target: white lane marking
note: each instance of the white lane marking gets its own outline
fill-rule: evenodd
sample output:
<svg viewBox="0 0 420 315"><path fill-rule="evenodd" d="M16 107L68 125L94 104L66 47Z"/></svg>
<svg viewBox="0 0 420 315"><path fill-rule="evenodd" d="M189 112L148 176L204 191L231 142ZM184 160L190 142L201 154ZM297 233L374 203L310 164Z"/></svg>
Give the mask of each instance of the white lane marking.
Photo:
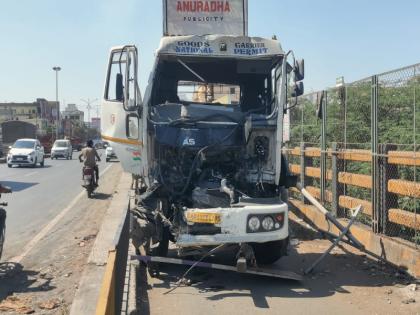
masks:
<svg viewBox="0 0 420 315"><path fill-rule="evenodd" d="M38 171L33 171L35 172L31 172L25 175L24 176L24 177L28 177L39 173Z"/></svg>
<svg viewBox="0 0 420 315"><path fill-rule="evenodd" d="M58 222L72 209L85 193L85 190L82 190L71 202L66 208L65 208L55 217L25 246L21 254L12 258L10 262L16 263L20 263L27 255L38 243L39 241L43 239ZM110 165L102 171L99 176L102 176L109 170L112 165Z"/></svg>

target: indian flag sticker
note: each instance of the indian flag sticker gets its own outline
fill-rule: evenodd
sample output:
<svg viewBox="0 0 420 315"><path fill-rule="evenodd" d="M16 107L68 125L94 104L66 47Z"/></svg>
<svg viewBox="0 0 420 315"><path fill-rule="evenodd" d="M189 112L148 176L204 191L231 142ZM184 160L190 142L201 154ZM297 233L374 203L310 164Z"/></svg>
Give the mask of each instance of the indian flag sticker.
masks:
<svg viewBox="0 0 420 315"><path fill-rule="evenodd" d="M133 161L141 161L141 153L138 151L133 151L132 153L132 157Z"/></svg>

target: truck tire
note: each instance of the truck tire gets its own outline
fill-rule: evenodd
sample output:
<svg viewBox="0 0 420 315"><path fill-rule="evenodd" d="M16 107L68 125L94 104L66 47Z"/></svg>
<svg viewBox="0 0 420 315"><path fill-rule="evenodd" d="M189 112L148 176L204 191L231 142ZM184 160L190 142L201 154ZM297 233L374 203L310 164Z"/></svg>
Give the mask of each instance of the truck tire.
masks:
<svg viewBox="0 0 420 315"><path fill-rule="evenodd" d="M6 223L6 212L4 209L0 208L0 259L1 259L3 247L5 235Z"/></svg>
<svg viewBox="0 0 420 315"><path fill-rule="evenodd" d="M283 240L275 241L264 243L255 243L251 244L254 250L256 260L258 265L268 265L273 264L283 256L287 255L287 249L289 241L289 238Z"/></svg>

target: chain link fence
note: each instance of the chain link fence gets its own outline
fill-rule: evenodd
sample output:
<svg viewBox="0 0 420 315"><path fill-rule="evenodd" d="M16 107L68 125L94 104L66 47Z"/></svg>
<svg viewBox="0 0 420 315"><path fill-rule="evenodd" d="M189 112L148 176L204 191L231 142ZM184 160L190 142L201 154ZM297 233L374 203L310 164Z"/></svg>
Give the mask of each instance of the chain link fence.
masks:
<svg viewBox="0 0 420 315"><path fill-rule="evenodd" d="M340 217L348 217L351 209L361 204L365 207L358 219L359 223L370 226L374 232L404 239L420 247L420 77L420 63L337 87L301 96L296 106L290 109L290 140L286 144L291 172L299 176L304 186L330 210ZM294 191L295 198L302 199L298 192Z"/></svg>

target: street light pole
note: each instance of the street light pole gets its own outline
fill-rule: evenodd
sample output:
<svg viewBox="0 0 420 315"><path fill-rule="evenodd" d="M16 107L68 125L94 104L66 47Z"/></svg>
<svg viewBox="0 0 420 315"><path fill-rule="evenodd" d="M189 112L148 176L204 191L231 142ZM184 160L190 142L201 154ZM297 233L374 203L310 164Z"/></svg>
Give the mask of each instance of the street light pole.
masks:
<svg viewBox="0 0 420 315"><path fill-rule="evenodd" d="M58 99L58 73L61 69L61 67L57 66L56 66L52 68L55 72L56 74L56 94L57 112L56 130L56 141L59 137L59 133L60 115L60 107Z"/></svg>
<svg viewBox="0 0 420 315"><path fill-rule="evenodd" d="M90 119L91 119L90 115L90 111L92 108L91 104L97 102L98 100L99 99L95 99L91 101L89 98L86 100L82 99L80 100L87 104L88 117L88 121L89 125L91 123Z"/></svg>

